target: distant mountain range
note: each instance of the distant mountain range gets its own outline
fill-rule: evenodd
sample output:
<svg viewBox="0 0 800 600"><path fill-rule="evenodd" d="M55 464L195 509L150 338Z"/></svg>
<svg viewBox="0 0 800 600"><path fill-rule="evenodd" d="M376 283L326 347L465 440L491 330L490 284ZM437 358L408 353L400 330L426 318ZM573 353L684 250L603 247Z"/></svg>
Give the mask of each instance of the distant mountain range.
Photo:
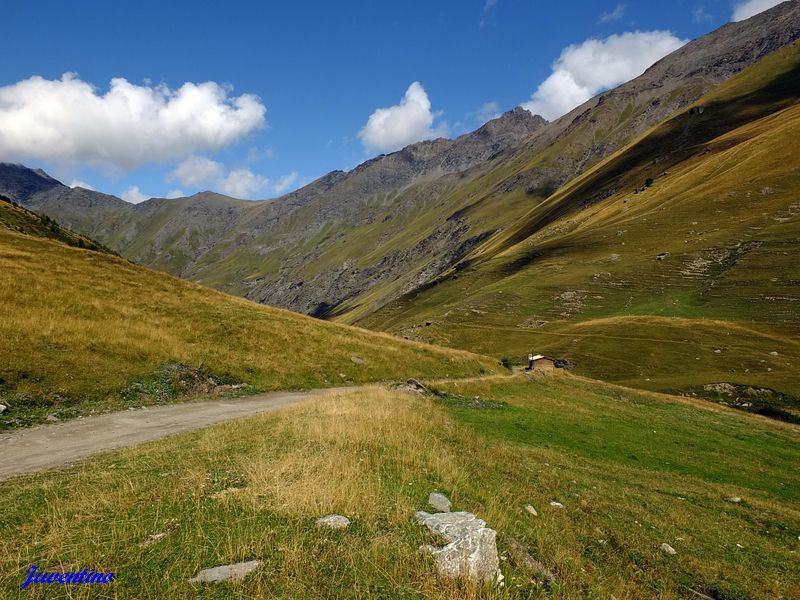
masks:
<svg viewBox="0 0 800 600"><path fill-rule="evenodd" d="M29 208L55 218L63 225L94 238L133 261L260 302L319 316L354 321L364 318L401 297L433 283L489 241L508 235L531 210L544 204L557 190L747 67L800 38L800 1L787 2L745 21L729 24L692 42L658 62L638 78L594 98L552 123L518 108L457 139L424 141L370 160L348 172L335 171L294 192L272 201L248 202L209 192L178 199L151 199L136 206L95 191L65 186L44 173L9 164L0 164L0 192ZM602 200L611 190L598 188L596 195L585 199L586 206ZM517 233L521 239L537 230L535 225Z"/></svg>

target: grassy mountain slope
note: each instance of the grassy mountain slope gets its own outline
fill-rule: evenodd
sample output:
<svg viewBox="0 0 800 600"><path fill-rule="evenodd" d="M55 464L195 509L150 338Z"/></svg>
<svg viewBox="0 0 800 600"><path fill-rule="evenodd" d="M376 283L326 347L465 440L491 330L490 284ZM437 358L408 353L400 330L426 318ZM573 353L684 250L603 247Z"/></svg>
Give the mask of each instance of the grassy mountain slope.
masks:
<svg viewBox="0 0 800 600"><path fill-rule="evenodd" d="M640 393L570 377L546 377L531 383L523 379L441 385L441 396L419 398L376 387L335 394L281 412L229 423L118 452L60 471L21 477L0 484L0 593L14 598L29 564L48 570L93 567L115 572L112 594L120 598L175 598L192 597L505 599L516 598L693 598L700 594L719 599L794 598L800 594L800 579L796 564L800 478L790 466L800 460L797 428L690 400ZM414 521L414 511L426 509L428 494L435 489L450 496L456 510L472 511L496 530L506 584L503 588L476 587L438 577L432 559L418 549L425 543L442 544ZM256 558L264 563L240 583L188 584L199 569ZM510 551L513 538L557 577L552 585L524 569ZM315 518L331 513L346 514L353 522L347 530L334 532L314 527ZM48 586L47 594L84 598L97 593L87 586ZM43 598L44 586L32 587L21 593ZM658 549L665 542L677 551L672 557ZM534 517L523 509L530 503L539 513Z"/></svg>
<svg viewBox="0 0 800 600"><path fill-rule="evenodd" d="M70 246L114 254L113 252L89 238L64 227L46 215L39 215L20 206L4 196L0 195L0 229L4 228L16 232L31 236L46 238L58 241Z"/></svg>
<svg viewBox="0 0 800 600"><path fill-rule="evenodd" d="M685 109L559 190L502 233L485 242L436 282L359 321L366 326L386 329L411 337L520 359L532 349L570 357L581 372L652 389L695 390L701 384L728 382L762 386L800 396L796 366L800 356L800 270L795 259L800 235L800 208L797 202L800 123L800 45L795 44L762 60L696 103L703 111Z"/></svg>
<svg viewBox="0 0 800 600"><path fill-rule="evenodd" d="M41 218L6 202L0 203L0 304L4 316L0 321L0 401L12 408L0 415L0 425L27 423L51 413L68 416L93 409L165 401L183 393L210 391L217 384L249 384L251 391L282 388L297 388L428 375L472 375L497 368L493 361L467 353L412 343L387 335L329 323L232 297L135 265L110 254L70 246L42 236ZM67 232L60 235L77 246L84 239ZM351 356L363 357L365 365L351 361Z"/></svg>

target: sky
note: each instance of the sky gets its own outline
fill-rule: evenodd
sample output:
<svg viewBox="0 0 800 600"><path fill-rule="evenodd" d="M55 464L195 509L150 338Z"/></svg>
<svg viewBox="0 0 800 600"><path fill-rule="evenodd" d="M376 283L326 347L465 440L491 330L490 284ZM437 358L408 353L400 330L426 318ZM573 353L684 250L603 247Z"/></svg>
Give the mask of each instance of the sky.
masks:
<svg viewBox="0 0 800 600"><path fill-rule="evenodd" d="M335 169L349 170L367 159L424 139L458 136L519 105L552 120L599 92L637 76L655 61L689 41L733 20L741 20L779 3L775 0L572 1L498 0L363 0L303 2L212 1L64 2L9 2L4 8L4 59L0 66L0 160L44 169L67 185L89 187L137 203L152 197L177 197L210 190L246 199L272 198L298 188Z"/></svg>

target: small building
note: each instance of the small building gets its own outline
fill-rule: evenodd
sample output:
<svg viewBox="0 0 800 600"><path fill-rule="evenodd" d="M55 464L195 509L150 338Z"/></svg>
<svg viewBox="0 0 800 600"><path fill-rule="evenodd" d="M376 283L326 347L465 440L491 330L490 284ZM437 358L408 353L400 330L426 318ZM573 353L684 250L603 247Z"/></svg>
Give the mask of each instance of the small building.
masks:
<svg viewBox="0 0 800 600"><path fill-rule="evenodd" d="M528 359L528 370L544 371L553 370L556 368L555 359L539 354L529 354Z"/></svg>

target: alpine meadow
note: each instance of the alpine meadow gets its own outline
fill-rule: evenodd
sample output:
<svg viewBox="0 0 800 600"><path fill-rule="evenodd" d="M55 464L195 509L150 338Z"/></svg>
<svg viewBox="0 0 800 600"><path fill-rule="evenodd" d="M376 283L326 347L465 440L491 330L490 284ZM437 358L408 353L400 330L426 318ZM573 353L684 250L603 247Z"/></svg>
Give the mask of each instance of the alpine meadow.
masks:
<svg viewBox="0 0 800 600"><path fill-rule="evenodd" d="M0 75L0 598L676 599L751 600L800 597L800 1L754 0L666 4L569 1L556 6L501 0L396 4L360 1L339 6L310 0L280 7L238 0L229 6L146 2L137 8L93 2L54 6L36 2L8 8L10 62Z"/></svg>

